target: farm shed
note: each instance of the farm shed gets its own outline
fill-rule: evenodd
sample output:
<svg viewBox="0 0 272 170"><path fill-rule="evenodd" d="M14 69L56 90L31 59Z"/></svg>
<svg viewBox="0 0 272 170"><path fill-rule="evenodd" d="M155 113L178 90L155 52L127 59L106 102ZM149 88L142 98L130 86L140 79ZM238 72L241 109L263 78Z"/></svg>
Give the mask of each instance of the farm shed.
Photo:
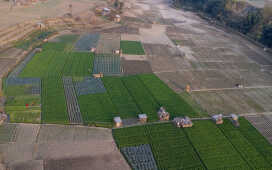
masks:
<svg viewBox="0 0 272 170"><path fill-rule="evenodd" d="M169 120L170 116L170 114L162 107L161 106L158 112L158 116L160 121Z"/></svg>
<svg viewBox="0 0 272 170"><path fill-rule="evenodd" d="M114 117L114 121L115 127L121 127L122 125L122 121L120 117Z"/></svg>
<svg viewBox="0 0 272 170"><path fill-rule="evenodd" d="M223 124L223 115L221 114L216 114L218 115L214 115L213 114L212 119L216 124Z"/></svg>
<svg viewBox="0 0 272 170"><path fill-rule="evenodd" d="M145 114L139 114L138 117L140 122L142 123L146 123L147 121L147 115Z"/></svg>
<svg viewBox="0 0 272 170"><path fill-rule="evenodd" d="M6 120L7 122L8 117L6 113L5 115L4 111L3 113L0 113L0 125L2 125Z"/></svg>
<svg viewBox="0 0 272 170"><path fill-rule="evenodd" d="M232 122L235 127L239 127L240 125L239 120L239 116L235 114L231 114L231 120Z"/></svg>
<svg viewBox="0 0 272 170"><path fill-rule="evenodd" d="M185 128L188 127L192 127L193 125L193 124L190 118L186 116L187 117L182 118L178 117L174 118L174 120L173 121L176 126L176 127L180 128L181 127Z"/></svg>
<svg viewBox="0 0 272 170"><path fill-rule="evenodd" d="M120 22L121 20L121 16L119 15L115 15L114 21L116 22Z"/></svg>

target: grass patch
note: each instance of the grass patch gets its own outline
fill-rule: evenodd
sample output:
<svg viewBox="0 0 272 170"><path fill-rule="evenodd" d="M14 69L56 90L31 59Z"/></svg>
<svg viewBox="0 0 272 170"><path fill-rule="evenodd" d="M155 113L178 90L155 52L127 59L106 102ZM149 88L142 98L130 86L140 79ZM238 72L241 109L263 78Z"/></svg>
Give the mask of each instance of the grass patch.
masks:
<svg viewBox="0 0 272 170"><path fill-rule="evenodd" d="M143 48L141 42L135 41L121 41L120 44L120 48L122 49L122 53L125 54L140 55L144 55L145 53Z"/></svg>

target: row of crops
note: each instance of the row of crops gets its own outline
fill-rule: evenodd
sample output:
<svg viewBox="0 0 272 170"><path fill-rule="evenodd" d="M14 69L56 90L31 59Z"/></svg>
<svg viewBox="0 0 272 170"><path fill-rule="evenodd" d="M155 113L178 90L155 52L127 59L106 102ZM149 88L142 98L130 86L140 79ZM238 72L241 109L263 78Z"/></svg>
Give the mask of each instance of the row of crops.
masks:
<svg viewBox="0 0 272 170"><path fill-rule="evenodd" d="M121 71L120 56L111 54L98 54L100 55L95 55L93 71L94 74L103 73L105 75L120 75Z"/></svg>
<svg viewBox="0 0 272 170"><path fill-rule="evenodd" d="M257 170L271 170L272 165L271 161L272 147L268 142L248 121L241 117L240 126L239 128L234 127L229 120L225 120L225 123L221 125L215 125L211 120L204 120L194 121L194 125L192 128L180 129L169 123L148 125L117 129L112 130L116 142L121 151L127 157L134 156L133 152L131 155L123 152L124 148L141 146L145 144L150 144L158 169L174 169L193 170L191 169L225 170L229 169L236 170L246 169ZM126 158L130 160L134 158Z"/></svg>
<svg viewBox="0 0 272 170"><path fill-rule="evenodd" d="M93 55L90 53L68 52L60 52L52 50L44 50L44 51L35 55L25 68L19 75L19 76L24 78L27 77L39 77L43 78L45 77L68 76L87 76L91 74L92 68Z"/></svg>
<svg viewBox="0 0 272 170"><path fill-rule="evenodd" d="M158 121L157 112L160 106L165 106L167 110L169 110L172 117L177 116L182 116L186 115L193 116L197 116L197 114L189 104L184 101L181 97L177 95L166 85L158 78L154 74L140 75L120 77L106 77L102 78L103 83L106 89L105 93L97 91L97 94L79 95L79 102L82 115L85 122L99 121L104 122L112 122L113 116L119 116L123 119L132 118L136 118L138 114L143 113L147 114L148 118L148 121ZM163 89L157 91L153 89L152 90L153 86L158 86ZM154 85L150 87L148 83ZM109 107L104 107L106 105ZM147 80L151 79L151 81Z"/></svg>

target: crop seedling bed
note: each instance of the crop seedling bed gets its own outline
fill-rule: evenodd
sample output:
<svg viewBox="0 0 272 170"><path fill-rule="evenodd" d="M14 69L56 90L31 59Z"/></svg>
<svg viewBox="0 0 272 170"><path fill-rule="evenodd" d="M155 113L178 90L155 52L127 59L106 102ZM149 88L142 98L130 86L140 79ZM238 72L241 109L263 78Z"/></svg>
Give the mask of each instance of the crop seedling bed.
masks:
<svg viewBox="0 0 272 170"><path fill-rule="evenodd" d="M144 55L145 53L142 45L141 42L135 41L128 41L124 40L120 42L120 47L122 51L123 54L140 55Z"/></svg>

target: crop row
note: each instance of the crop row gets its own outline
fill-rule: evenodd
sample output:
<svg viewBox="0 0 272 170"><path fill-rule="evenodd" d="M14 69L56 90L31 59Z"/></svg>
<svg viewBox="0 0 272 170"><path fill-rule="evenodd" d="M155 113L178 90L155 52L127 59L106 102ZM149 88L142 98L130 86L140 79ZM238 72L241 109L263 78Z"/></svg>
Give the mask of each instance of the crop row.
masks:
<svg viewBox="0 0 272 170"><path fill-rule="evenodd" d="M52 78L54 77L49 77L51 78L44 78L42 81L42 122L45 123L60 123L65 124L69 122L68 114L67 114L65 97L63 83L62 84L62 79L58 77Z"/></svg>
<svg viewBox="0 0 272 170"><path fill-rule="evenodd" d="M33 57L33 58L27 65L20 75L20 77L34 77L63 76L61 75L68 76L87 76L91 73L92 69L92 67L93 55L89 53L69 52L71 53L53 51L51 50L46 50L42 52L37 54Z"/></svg>
<svg viewBox="0 0 272 170"><path fill-rule="evenodd" d="M191 128L185 129L186 133L187 133L189 138L196 149L207 169L222 169L226 168L239 169L250 169L248 165L237 151L220 130L212 121L205 121L194 121L194 126Z"/></svg>
<svg viewBox="0 0 272 170"><path fill-rule="evenodd" d="M260 134L245 118L240 118L240 126L238 129L245 138L255 147L258 152L262 154L265 159L269 162L270 162L271 168L272 166L271 164L272 160L272 145L267 141L265 137Z"/></svg>
<svg viewBox="0 0 272 170"><path fill-rule="evenodd" d="M238 129L240 129L233 126L230 120L225 120L223 125L218 125L219 128L229 140L237 151L240 153L243 158L250 166L252 168L256 170L259 169L263 169L267 168L267 169L272 166L272 164L269 164L266 160L257 150L241 133Z"/></svg>
<svg viewBox="0 0 272 170"><path fill-rule="evenodd" d="M152 149L153 154L157 163L158 169L204 169L204 167L195 151L194 151L192 146L188 140L183 130L175 128L172 124L167 123L165 124L161 124L149 125L138 127L133 127L121 129L117 129L113 130L114 137L119 147L121 148L129 146L136 146L144 144L150 144Z"/></svg>
<svg viewBox="0 0 272 170"><path fill-rule="evenodd" d="M143 48L141 42L135 41L121 41L120 43L120 47L122 50L123 54L139 55L144 55L145 53Z"/></svg>
<svg viewBox="0 0 272 170"><path fill-rule="evenodd" d="M183 99L171 89L163 82L156 76L153 74L146 74L142 75L139 75L139 77L148 89L159 104L160 106L164 106L171 116L184 116L197 117L198 115L191 105L190 105Z"/></svg>

